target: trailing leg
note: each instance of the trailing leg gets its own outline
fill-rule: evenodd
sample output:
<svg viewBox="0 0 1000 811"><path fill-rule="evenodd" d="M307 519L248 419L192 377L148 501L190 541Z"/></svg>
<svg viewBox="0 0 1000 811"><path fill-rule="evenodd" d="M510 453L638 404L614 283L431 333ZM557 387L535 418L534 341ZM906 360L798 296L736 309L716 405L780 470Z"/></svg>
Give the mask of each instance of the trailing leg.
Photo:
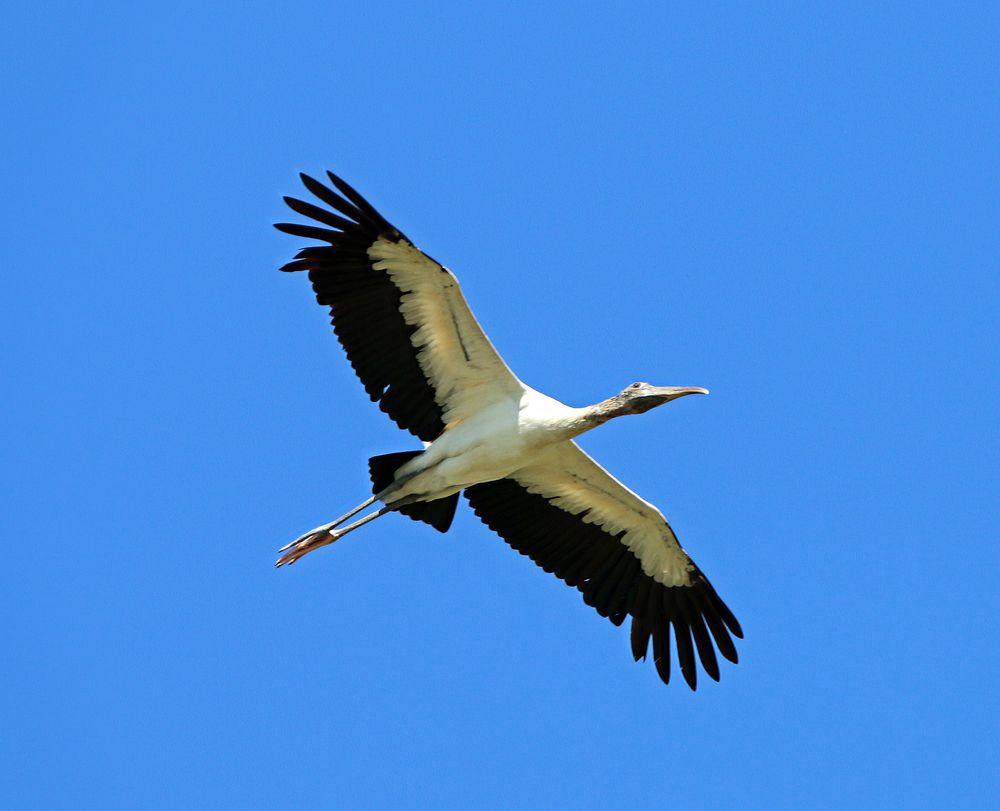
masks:
<svg viewBox="0 0 1000 811"><path fill-rule="evenodd" d="M405 498L395 504L382 507L376 511L341 529L333 529L326 525L308 533L279 550L284 553L276 562L276 567L294 563L306 554L323 546L331 544L350 532L370 522L411 502L411 499ZM353 514L367 505L363 505L355 510Z"/></svg>
<svg viewBox="0 0 1000 811"><path fill-rule="evenodd" d="M373 496L368 499L344 515L332 522L317 527L305 533L281 549L282 552L299 542L304 540L311 536L320 534L330 530L338 526L375 502L378 496Z"/></svg>

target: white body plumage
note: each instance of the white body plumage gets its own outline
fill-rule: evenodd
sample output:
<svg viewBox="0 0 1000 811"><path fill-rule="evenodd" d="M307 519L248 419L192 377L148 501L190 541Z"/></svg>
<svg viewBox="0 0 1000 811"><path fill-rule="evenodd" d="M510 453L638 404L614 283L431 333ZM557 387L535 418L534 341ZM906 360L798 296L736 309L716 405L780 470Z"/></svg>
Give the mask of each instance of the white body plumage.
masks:
<svg viewBox="0 0 1000 811"><path fill-rule="evenodd" d="M586 428L582 422L584 409L570 407L525 386L519 399L506 398L485 405L470 416L446 427L445 431L425 448L425 452L401 467L397 474L397 480L405 480L397 495L418 495L427 500L443 498L475 484L501 479L530 464L554 444L570 439Z"/></svg>

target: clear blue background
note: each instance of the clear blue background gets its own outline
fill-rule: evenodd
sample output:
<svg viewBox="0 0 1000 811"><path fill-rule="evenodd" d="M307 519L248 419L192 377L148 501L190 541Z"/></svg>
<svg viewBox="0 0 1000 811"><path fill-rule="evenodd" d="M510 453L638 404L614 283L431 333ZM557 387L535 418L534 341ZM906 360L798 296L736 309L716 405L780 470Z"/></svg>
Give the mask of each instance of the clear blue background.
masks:
<svg viewBox="0 0 1000 811"><path fill-rule="evenodd" d="M997 793L997 523L998 19L995 4L596 4L231 4L175 3L137 8L130 4L8 6L0 33L3 320L3 538L0 796L7 806L280 807L977 807ZM285 571L271 568L277 547L367 495L366 457L415 445L366 401L303 278L276 273L298 244L269 225L288 216L279 197L300 192L295 173L333 168L429 252L456 270L485 328L523 380L574 405L597 401L637 378L713 391L593 433L583 446L663 511L745 626L742 661L693 693L630 661L627 633L599 618L578 595L510 550L463 508L448 536L393 516Z"/></svg>

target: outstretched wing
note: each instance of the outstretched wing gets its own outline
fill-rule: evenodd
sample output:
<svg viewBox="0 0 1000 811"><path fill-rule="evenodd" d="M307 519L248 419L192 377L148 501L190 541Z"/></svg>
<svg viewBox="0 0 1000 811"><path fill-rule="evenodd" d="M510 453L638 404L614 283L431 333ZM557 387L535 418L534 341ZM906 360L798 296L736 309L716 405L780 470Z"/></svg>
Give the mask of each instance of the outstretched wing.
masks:
<svg viewBox="0 0 1000 811"><path fill-rule="evenodd" d="M520 397L522 385L502 360L472 314L452 273L422 252L343 180L328 172L333 189L304 174L300 176L307 189L330 210L291 197L284 200L295 211L327 227L280 222L275 227L287 233L328 243L302 249L282 271L307 270L319 303L330 307L333 328L371 399L401 427L429 443L448 425L503 397Z"/></svg>
<svg viewBox="0 0 1000 811"><path fill-rule="evenodd" d="M572 441L559 444L534 463L507 478L470 487L464 492L476 514L520 553L528 556L538 565L583 592L584 601L618 626L631 615L631 645L635 660L644 659L652 636L654 664L663 682L670 682L670 630L672 626L681 673L692 690L696 688L695 649L706 673L716 681L720 675L715 648L727 659L737 663L737 653L730 634L743 638L738 621L682 547L661 513L610 475Z"/></svg>

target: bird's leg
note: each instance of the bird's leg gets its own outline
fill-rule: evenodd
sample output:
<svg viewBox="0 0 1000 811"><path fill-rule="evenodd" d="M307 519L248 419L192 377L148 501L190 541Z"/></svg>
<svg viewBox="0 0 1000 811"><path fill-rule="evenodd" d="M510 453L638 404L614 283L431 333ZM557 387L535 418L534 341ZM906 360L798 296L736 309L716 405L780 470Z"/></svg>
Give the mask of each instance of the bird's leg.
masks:
<svg viewBox="0 0 1000 811"><path fill-rule="evenodd" d="M334 542L350 532L374 520L379 517L417 500L416 498L408 497L389 505L384 506L342 529L332 529L334 527L372 503L376 499L373 497L337 521L312 530L284 547L279 551L285 553L275 562L277 567L293 563L311 551Z"/></svg>
<svg viewBox="0 0 1000 811"><path fill-rule="evenodd" d="M291 542L280 549L279 552L284 552L299 544L303 544L307 541L316 537L320 537L329 532L373 503L377 500L378 495L371 497L344 515L332 522L317 527L303 534Z"/></svg>
<svg viewBox="0 0 1000 811"><path fill-rule="evenodd" d="M328 531L338 526L372 504L376 501L377 496L373 496L368 499L344 515L332 522L317 527L305 533L278 551L283 552L294 545L314 535L318 535Z"/></svg>

